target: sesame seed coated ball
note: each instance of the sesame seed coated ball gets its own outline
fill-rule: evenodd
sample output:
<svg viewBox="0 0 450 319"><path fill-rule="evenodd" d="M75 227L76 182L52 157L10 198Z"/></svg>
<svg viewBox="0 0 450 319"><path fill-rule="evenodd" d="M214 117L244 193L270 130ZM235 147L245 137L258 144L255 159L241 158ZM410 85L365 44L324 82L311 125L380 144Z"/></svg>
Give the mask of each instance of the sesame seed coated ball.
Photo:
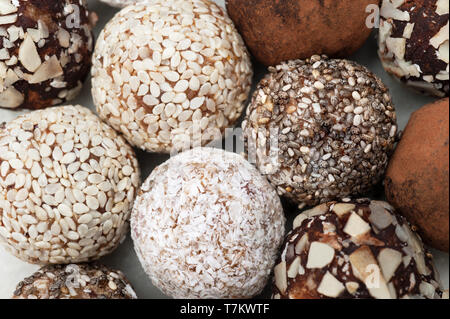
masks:
<svg viewBox="0 0 450 319"><path fill-rule="evenodd" d="M87 8L86 0L2 0L0 6L0 107L12 109L24 108L33 109L39 109L68 101L74 98L80 91L83 83L89 72L91 64L91 56L94 44L92 29L94 23Z"/></svg>
<svg viewBox="0 0 450 319"><path fill-rule="evenodd" d="M30 263L45 264L72 263L94 260L113 251L126 234L128 227L128 219L139 182L139 168L134 152L122 137L89 110L80 106L64 106L35 111L21 116L3 126L0 131L0 242L6 243L8 250L21 259Z"/></svg>
<svg viewBox="0 0 450 319"><path fill-rule="evenodd" d="M70 264L68 265L55 265L45 266L32 275L26 278L18 284L13 295L13 299L136 299L137 297L132 287L121 271L112 270L105 266L96 264Z"/></svg>
<svg viewBox="0 0 450 319"><path fill-rule="evenodd" d="M205 145L223 133L227 127L232 126L241 114L251 86L252 72L249 55L242 40L225 11L210 0L156 0L146 5L129 6L122 10L111 20L100 34L94 54L93 78L92 82L94 102L101 117L117 130L122 132L129 142L135 146L148 151L167 153L173 150L184 149L198 142Z"/></svg>
<svg viewBox="0 0 450 319"><path fill-rule="evenodd" d="M411 228L409 223L402 217L396 214L394 208L385 202L361 199L354 202L337 203L332 202L318 206L297 216L294 222L294 230L289 233L283 245L283 249L277 265L274 269L274 298L307 299L341 298L346 299L387 299L420 298L439 299L442 295L438 274L433 264L432 256L424 247L420 238Z"/></svg>
<svg viewBox="0 0 450 319"><path fill-rule="evenodd" d="M247 152L251 162L256 161L256 165L276 188L279 194L287 197L301 206L312 205L366 192L382 178L397 137L396 115L388 90L378 77L362 66L347 60L329 59L324 56L314 56L309 59L292 61L270 68L270 73L259 84L247 112L246 118L242 124Z"/></svg>
<svg viewBox="0 0 450 319"><path fill-rule="evenodd" d="M250 298L260 293L265 286L274 263L278 249L283 239L285 219L279 197L263 176L240 155L210 148L197 148L177 155L156 168L142 186L134 205L131 220L131 230L136 252L142 265L154 284L166 294L175 298Z"/></svg>
<svg viewBox="0 0 450 319"><path fill-rule="evenodd" d="M121 8L125 7L129 5L141 3L146 2L152 1L150 0L99 0L111 6Z"/></svg>

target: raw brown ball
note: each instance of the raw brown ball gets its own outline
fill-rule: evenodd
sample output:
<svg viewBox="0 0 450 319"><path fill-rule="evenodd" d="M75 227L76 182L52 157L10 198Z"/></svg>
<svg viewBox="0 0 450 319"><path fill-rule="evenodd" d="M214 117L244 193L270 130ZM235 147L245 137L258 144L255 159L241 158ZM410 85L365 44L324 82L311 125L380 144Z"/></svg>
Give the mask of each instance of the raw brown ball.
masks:
<svg viewBox="0 0 450 319"><path fill-rule="evenodd" d="M39 109L68 101L74 98L82 88L82 84L90 70L93 45L92 24L85 0L1 0L0 5L0 107L12 109L22 108Z"/></svg>
<svg viewBox="0 0 450 319"><path fill-rule="evenodd" d="M320 1L292 0L275 1L271 0L227 0L226 5L229 14L253 55L261 62L267 65L275 65L283 61L300 58L306 58L316 54L326 54L332 57L343 57L351 54L361 47L371 33L371 29L365 25L368 14L365 9L370 5L379 5L379 0L361 0L357 1L351 0L324 0Z"/></svg>
<svg viewBox="0 0 450 319"><path fill-rule="evenodd" d="M394 208L385 202L360 199L354 202L338 203L332 202L318 206L297 216L294 222L294 230L289 233L283 245L283 250L274 271L274 298L288 299L323 299L327 298L358 299L385 299L422 298L439 299L442 295L438 274L432 262L432 257L423 246L421 239L411 228L405 218L395 214Z"/></svg>
<svg viewBox="0 0 450 319"><path fill-rule="evenodd" d="M126 277L119 271L112 270L105 266L96 264L70 264L68 265L59 265L45 266L35 273L18 284L13 295L13 299L137 299L136 295Z"/></svg>
<svg viewBox="0 0 450 319"><path fill-rule="evenodd" d="M386 195L389 202L395 207L417 227L425 242L438 249L449 252L449 99L447 98L422 108L413 114L405 130L402 138L389 164L385 184Z"/></svg>

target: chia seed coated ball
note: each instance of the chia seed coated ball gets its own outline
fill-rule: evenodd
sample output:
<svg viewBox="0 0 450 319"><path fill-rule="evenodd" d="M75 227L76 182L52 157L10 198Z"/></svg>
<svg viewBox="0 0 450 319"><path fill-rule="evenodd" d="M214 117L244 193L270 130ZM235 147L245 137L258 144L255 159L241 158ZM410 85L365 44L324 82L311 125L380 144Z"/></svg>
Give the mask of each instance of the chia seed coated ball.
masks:
<svg viewBox="0 0 450 319"><path fill-rule="evenodd" d="M388 90L378 77L362 66L352 61L329 59L324 56L314 56L309 59L292 61L270 68L270 73L259 84L248 109L246 118L242 124L246 148L249 161L254 162L276 188L279 195L283 195L301 206L312 205L366 192L382 178L397 136L396 114Z"/></svg>
<svg viewBox="0 0 450 319"><path fill-rule="evenodd" d="M33 109L39 109L68 101L74 98L82 88L82 84L89 72L91 64L91 56L93 49L93 41L92 28L94 23L90 16L85 0L2 0L0 6L0 107L12 109L24 108Z"/></svg>
<svg viewBox="0 0 450 319"><path fill-rule="evenodd" d="M196 148L173 157L153 171L140 190L134 205L131 220L131 232L136 252L143 267L155 286L166 294L175 298L250 298L260 293L266 284L275 261L278 250L283 239L285 219L279 197L263 176L241 156L218 149Z"/></svg>
<svg viewBox="0 0 450 319"><path fill-rule="evenodd" d="M41 264L77 263L96 259L113 251L125 236L128 229L128 220L139 182L139 168L134 152L122 137L89 110L80 106L62 106L32 112L21 116L5 125L0 131L0 239L14 255L27 262Z"/></svg>
<svg viewBox="0 0 450 319"><path fill-rule="evenodd" d="M210 0L156 0L146 5L126 7L115 16L100 34L94 54L93 81L93 91L94 102L101 117L117 130L122 132L131 144L146 151L167 153L195 146L205 145L223 134L226 128L234 124L241 114L251 86L252 72L250 59L243 42L224 10Z"/></svg>
<svg viewBox="0 0 450 319"><path fill-rule="evenodd" d="M31 276L26 278L18 284L12 299L138 299L131 285L121 271L112 270L105 266L96 264L70 264L68 265L55 265L45 266Z"/></svg>
<svg viewBox="0 0 450 319"><path fill-rule="evenodd" d="M379 34L379 55L386 71L392 74L412 88L422 92L440 97L449 96L449 0L429 0L425 1L409 0L383 0L382 4Z"/></svg>
<svg viewBox="0 0 450 319"><path fill-rule="evenodd" d="M431 254L426 251L419 236L411 229L409 224L403 217L396 215L394 210L388 203L362 199L352 203L348 202L342 203L332 202L318 206L299 215L294 221L294 230L289 233L283 245L283 250L274 271L274 298L307 299L339 298L352 299L383 299L424 298L437 299L442 297L437 270L433 266Z"/></svg>

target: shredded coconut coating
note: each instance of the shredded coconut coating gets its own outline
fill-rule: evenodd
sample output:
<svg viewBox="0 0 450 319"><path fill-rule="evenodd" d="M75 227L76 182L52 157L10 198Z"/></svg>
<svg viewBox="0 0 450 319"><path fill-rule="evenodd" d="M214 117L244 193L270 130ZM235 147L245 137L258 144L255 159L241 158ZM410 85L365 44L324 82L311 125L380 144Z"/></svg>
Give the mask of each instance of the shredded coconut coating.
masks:
<svg viewBox="0 0 450 319"><path fill-rule="evenodd" d="M260 293L265 286L285 232L285 219L279 197L264 177L252 166L239 155L216 149L198 148L177 155L155 169L143 185L135 202L131 219L131 230L136 252L142 265L154 284L166 294L175 298L250 298Z"/></svg>
<svg viewBox="0 0 450 319"><path fill-rule="evenodd" d="M17 257L27 262L41 264L78 263L97 259L113 251L126 235L131 207L140 181L138 163L133 150L121 136L88 109L78 105L49 108L22 115L0 128L0 240Z"/></svg>
<svg viewBox="0 0 450 319"><path fill-rule="evenodd" d="M241 114L250 91L253 72L249 55L242 39L224 10L210 0L157 0L145 5L132 5L123 9L108 23L99 36L93 58L92 81L92 95L99 115L118 131L122 132L130 143L146 151L168 153L175 150L190 148L197 142L205 145L223 134L226 128L232 126Z"/></svg>

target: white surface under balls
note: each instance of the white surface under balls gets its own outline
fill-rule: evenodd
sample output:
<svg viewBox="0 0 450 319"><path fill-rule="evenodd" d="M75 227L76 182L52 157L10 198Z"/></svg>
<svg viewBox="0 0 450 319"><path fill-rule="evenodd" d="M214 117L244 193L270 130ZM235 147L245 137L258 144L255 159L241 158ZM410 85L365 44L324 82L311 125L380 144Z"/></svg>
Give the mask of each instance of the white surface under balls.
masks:
<svg viewBox="0 0 450 319"><path fill-rule="evenodd" d="M354 55L349 58L365 66L379 76L390 90L397 113L399 128L403 130L412 112L424 105L437 99L424 96L408 89L404 85L388 75L384 70L377 55L377 45L376 40L373 35L364 46ZM111 254L100 259L100 262L122 271L131 282L139 298L169 298L156 288L151 282L141 265L134 250L131 238L128 234L124 242ZM30 275L40 267L28 264L10 255L0 248L0 298L10 298L17 283L24 278ZM104 25L119 11L97 0L88 0L89 8L99 14L99 20L94 31L97 38ZM146 153L138 151L137 154L142 173L141 177L145 179L155 167L169 158L169 156ZM444 287L449 289L449 254L435 250L431 250ZM84 105L95 111L91 93L90 79L85 84L81 93L73 103ZM0 118L5 122L26 111L15 111L0 109ZM253 83L256 84L267 72L264 66L255 64L255 75ZM286 210L286 216L289 220L287 224L287 230L291 228L293 218L299 214L296 210L291 211ZM261 296L270 297L270 290ZM217 2L223 6L224 0L217 0ZM383 199L382 195L373 199Z"/></svg>

